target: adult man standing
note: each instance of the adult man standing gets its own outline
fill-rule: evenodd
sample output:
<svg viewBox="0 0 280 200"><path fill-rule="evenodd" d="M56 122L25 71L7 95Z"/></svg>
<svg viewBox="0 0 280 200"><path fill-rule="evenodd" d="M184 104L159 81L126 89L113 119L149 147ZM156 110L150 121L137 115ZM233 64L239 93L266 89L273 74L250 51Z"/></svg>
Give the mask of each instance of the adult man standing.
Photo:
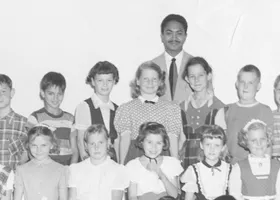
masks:
<svg viewBox="0 0 280 200"><path fill-rule="evenodd" d="M162 70L166 72L166 81L165 79L166 86L166 90L165 95L161 97L161 98L179 103L187 99L191 93L191 89L187 83L182 77L182 73L187 62L192 56L187 53L183 50L183 46L187 36L187 31L188 25L186 19L180 15L174 14L170 14L164 18L161 24L161 39L163 44L165 48L165 52L152 60L155 63L160 66Z"/></svg>

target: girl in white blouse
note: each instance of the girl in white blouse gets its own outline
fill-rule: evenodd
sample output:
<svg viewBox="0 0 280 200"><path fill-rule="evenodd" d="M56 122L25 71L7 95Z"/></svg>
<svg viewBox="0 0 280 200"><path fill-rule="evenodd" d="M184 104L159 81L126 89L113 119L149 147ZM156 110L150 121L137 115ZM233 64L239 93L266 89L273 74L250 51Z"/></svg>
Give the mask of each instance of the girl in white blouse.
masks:
<svg viewBox="0 0 280 200"><path fill-rule="evenodd" d="M229 175L231 171L231 165L222 160L227 156L226 140L226 136L224 130L220 127L216 125L204 126L205 129L201 135L200 143L201 153L200 157L201 161L188 167L184 174L183 174L181 178L181 182L185 184L182 189L185 193L185 199L188 200L198 199L199 200L214 199L219 196L227 194L228 182Z"/></svg>
<svg viewBox="0 0 280 200"><path fill-rule="evenodd" d="M163 150L167 150L169 147L169 139L165 129L163 125L155 122L146 122L141 125L139 130L139 134L136 140L136 146L144 151L144 155L140 157L134 159L128 162L126 166L128 170L130 177L130 184L128 193L129 195L129 200L158 200L161 196L169 195L176 198L178 194L179 189L179 185L178 176L182 173L183 169L180 164L180 162L177 158L166 156L161 155Z"/></svg>
<svg viewBox="0 0 280 200"><path fill-rule="evenodd" d="M271 156L267 154L269 148L268 148L271 144L271 138L272 132L263 121L256 119L251 119L245 126L238 134L238 141L240 146L241 146L250 152L247 158L235 164L232 171L230 178L229 190L231 195L232 195L238 200L244 200L242 199L251 200L280 199L280 174L279 176L280 163L278 160L274 160L269 157Z"/></svg>

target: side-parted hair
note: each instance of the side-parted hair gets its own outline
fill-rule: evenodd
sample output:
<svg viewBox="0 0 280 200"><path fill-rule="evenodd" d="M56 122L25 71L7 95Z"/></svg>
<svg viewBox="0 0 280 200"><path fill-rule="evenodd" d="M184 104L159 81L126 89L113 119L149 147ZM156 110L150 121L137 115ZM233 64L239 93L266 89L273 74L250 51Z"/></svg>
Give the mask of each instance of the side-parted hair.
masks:
<svg viewBox="0 0 280 200"><path fill-rule="evenodd" d="M66 82L65 78L61 73L55 72L48 72L48 73L44 75L40 83L40 88L43 92L44 91L48 88L54 86L59 87L62 91L64 94L66 87Z"/></svg>
<svg viewBox="0 0 280 200"><path fill-rule="evenodd" d="M116 85L119 81L119 73L117 67L111 63L107 61L99 61L101 62L97 62L90 70L86 78L86 84L88 84L92 87L93 87L92 83L92 79L94 79L97 74L112 74Z"/></svg>
<svg viewBox="0 0 280 200"><path fill-rule="evenodd" d="M204 125L204 129L200 136L200 142L203 143L203 142L206 138L211 139L219 139L221 140L223 145L225 146L227 142L227 138L224 129L217 125ZM220 159L227 161L230 159L229 155L228 150L226 147L222 153L221 151ZM204 153L202 149L200 149L199 156L199 160L203 160L205 156Z"/></svg>
<svg viewBox="0 0 280 200"><path fill-rule="evenodd" d="M274 83L274 88L275 90L277 86L280 81L280 75L278 75L275 80Z"/></svg>
<svg viewBox="0 0 280 200"><path fill-rule="evenodd" d="M26 147L28 150L29 148L29 144L33 141L34 141L36 137L41 136L45 136L49 137L51 142L53 146L52 151L54 151L58 150L59 146L57 142L57 140L55 136L52 131L47 125L41 124L42 125L37 125L33 127L30 129L29 130L27 134Z"/></svg>
<svg viewBox="0 0 280 200"><path fill-rule="evenodd" d="M142 63L138 68L136 72L135 77L131 82L130 84L131 92L131 96L132 98L136 98L141 95L140 88L137 82L140 78L142 74L143 71L147 69L153 70L156 72L157 72L160 83L157 93L158 96L163 96L165 93L166 88L165 81L165 72L161 70L161 69L158 65L151 61L147 61L147 62Z"/></svg>
<svg viewBox="0 0 280 200"><path fill-rule="evenodd" d="M170 14L164 18L161 24L161 34L165 33L164 32L164 28L166 27L167 23L171 21L175 21L179 23L183 26L185 33L187 33L188 25L187 21L186 20L183 16L176 14Z"/></svg>
<svg viewBox="0 0 280 200"><path fill-rule="evenodd" d="M237 78L239 81L240 74L244 72L250 72L255 73L257 77L259 80L260 82L261 78L261 73L259 69L254 65L248 64L250 65L246 65L240 69L238 73Z"/></svg>
<svg viewBox="0 0 280 200"><path fill-rule="evenodd" d="M170 196L164 196L159 199L160 200L176 200L174 197Z"/></svg>
<svg viewBox="0 0 280 200"><path fill-rule="evenodd" d="M215 198L214 200L236 200L233 196L229 195L222 195L220 196Z"/></svg>
<svg viewBox="0 0 280 200"><path fill-rule="evenodd" d="M10 77L4 74L0 74L0 84L6 84L11 90L13 88L12 79L11 81Z"/></svg>
<svg viewBox="0 0 280 200"><path fill-rule="evenodd" d="M169 138L166 131L165 127L161 124L156 122L146 122L142 124L139 129L139 134L137 138L136 139L136 144L135 144L138 148L143 149L143 144L142 144L146 137L150 134L161 135L163 140L164 146L163 145L163 150L168 150L170 146L170 143Z"/></svg>
<svg viewBox="0 0 280 200"><path fill-rule="evenodd" d="M243 129L241 129L238 133L238 144L246 150L250 150L248 148L248 136L247 136L249 131L256 130L262 130L266 133L268 144L268 146L270 146L272 142L272 130L268 127L267 126L263 121L253 119L245 125Z"/></svg>
<svg viewBox="0 0 280 200"><path fill-rule="evenodd" d="M104 134L105 139L108 140L109 138L109 134L106 128L103 124L94 124L90 126L86 129L84 136L84 142L87 143L88 143L88 140L91 135L98 134Z"/></svg>
<svg viewBox="0 0 280 200"><path fill-rule="evenodd" d="M206 60L202 57L192 57L192 59L191 57L185 66L184 70L182 74L182 77L184 81L185 79L185 78L189 76L188 71L189 67L195 65L201 65L205 71L207 75L210 74L212 74L212 69L211 67Z"/></svg>

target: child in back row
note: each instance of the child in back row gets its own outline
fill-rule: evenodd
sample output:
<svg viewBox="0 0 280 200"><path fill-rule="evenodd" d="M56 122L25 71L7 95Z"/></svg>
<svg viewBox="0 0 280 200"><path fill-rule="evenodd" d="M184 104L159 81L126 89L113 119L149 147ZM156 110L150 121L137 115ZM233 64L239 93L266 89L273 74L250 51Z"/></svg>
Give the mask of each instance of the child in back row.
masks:
<svg viewBox="0 0 280 200"><path fill-rule="evenodd" d="M230 186L229 184L230 194L232 195L238 200L248 199L249 200L254 200L273 199L280 200L280 162L277 160L269 158L271 157L267 153L267 148L271 145L271 141L272 133L265 122L257 119L251 119L238 134L238 144L244 148L245 150L249 150L250 154L243 160L234 165L230 178Z"/></svg>
<svg viewBox="0 0 280 200"><path fill-rule="evenodd" d="M195 164L189 166L182 176L180 181L185 184L182 189L185 193L185 200L192 200L196 198L198 200L212 200L222 195L228 194L228 183L229 175L231 172L232 166L224 161L227 155L226 141L227 139L224 130L220 127L216 125L210 125L205 127L204 131L200 135L200 146L201 150L200 159L201 161Z"/></svg>
<svg viewBox="0 0 280 200"><path fill-rule="evenodd" d="M227 144L229 152L232 157L232 164L247 157L248 152L238 145L237 139L237 135L240 130L252 119L256 118L262 120L267 124L268 128L272 129L273 123L273 117L271 109L268 106L261 103L256 100L256 93L260 90L261 86L261 72L256 66L252 65L247 65L242 67L238 73L236 84L235 84L238 94L239 101L235 103L230 104L218 111L215 121L216 124L222 127L226 130L228 139Z"/></svg>
<svg viewBox="0 0 280 200"><path fill-rule="evenodd" d="M22 197L27 200L67 200L67 172L66 167L56 162L51 159L49 154L51 150L57 146L56 143L53 132L45 125L38 125L40 126L35 126L28 131L28 135L27 144L29 152L31 155L31 160L24 164L17 167L16 171L14 200L22 200Z"/></svg>
<svg viewBox="0 0 280 200"><path fill-rule="evenodd" d="M190 165L198 162L198 156L200 140L200 134L203 130L205 124L206 125L215 124L214 119L216 114L218 110L224 107L224 105L214 94L212 86L212 69L205 59L201 57L192 57L189 61L185 67L183 74L183 78L190 86L193 92L186 101L182 102L181 105L182 110L184 110L187 122L187 124L184 124L184 132L186 136L186 140L183 149L184 154L182 157L183 165L185 169Z"/></svg>
<svg viewBox="0 0 280 200"><path fill-rule="evenodd" d="M174 157L178 157L179 144L182 144L183 136L181 110L178 105L169 101L163 100L159 97L163 95L165 91L165 72L162 71L159 66L152 62L148 61L140 65L136 72L135 78L131 84L132 96L134 99L120 106L117 111L114 123L117 131L120 137L120 163L126 164L127 162L144 154L143 150L136 148L135 143L139 132L139 128L141 124L148 121L152 121L160 123L164 125L168 134L170 142L170 154L168 149L162 153L166 155L170 155Z"/></svg>
<svg viewBox="0 0 280 200"><path fill-rule="evenodd" d="M85 131L90 125L95 124L104 124L109 133L110 153L113 160L117 161L116 149L118 152L118 146L114 143L118 136L113 123L115 117L115 113L118 106L110 100L110 95L114 85L118 83L119 79L119 75L118 70L113 64L107 61L103 61L95 64L90 70L86 79L86 84L88 84L93 88L93 92L92 96L79 104L76 109L75 114L75 127L78 131L78 144L80 156L84 161L90 155L85 151L84 142L84 135Z"/></svg>
<svg viewBox="0 0 280 200"><path fill-rule="evenodd" d="M70 165L69 186L69 200L121 200L123 196L124 189L128 187L129 181L127 173L126 175L125 167L113 161L108 154L110 146L110 138L107 130L104 125L100 124L94 124L89 127L85 132L84 138L85 148L89 155L89 158L79 163L74 164Z"/></svg>
<svg viewBox="0 0 280 200"><path fill-rule="evenodd" d="M8 76L4 74L0 74L0 145L0 164L5 166L9 166L10 168L14 170L18 164L25 163L28 159L27 153L24 146L24 142L26 138L26 125L27 119L19 114L15 113L11 107L11 101L15 93L15 89L13 87L12 80Z"/></svg>
<svg viewBox="0 0 280 200"><path fill-rule="evenodd" d="M53 131L57 140L59 147L56 152L51 152L51 158L60 163L64 165L68 165L71 163L76 163L78 160L77 135L76 131L73 127L73 123L74 119L73 115L67 112L63 111L60 107L63 100L66 87L66 81L63 75L59 73L55 72L50 72L45 74L41 81L40 86L40 97L44 103L44 107L34 112L29 116L28 121L28 125L30 129L35 125L40 124L44 124L49 126Z"/></svg>
<svg viewBox="0 0 280 200"><path fill-rule="evenodd" d="M181 167L180 162L177 158L166 156L162 156L162 151L168 149L170 144L168 135L164 126L156 122L146 122L141 125L139 130L139 134L137 138L135 143L138 148L142 149L144 153L143 155L132 160L127 163L126 167L130 176L130 184L128 193L129 195L129 200L158 200L161 196L169 195L176 198L178 194L179 184L178 176L183 172L183 168Z"/></svg>
<svg viewBox="0 0 280 200"><path fill-rule="evenodd" d="M279 161L280 157L280 75L278 75L274 83L274 98L277 108L277 109L273 111L273 121L274 119L273 126L273 133L272 152L272 156L278 159Z"/></svg>

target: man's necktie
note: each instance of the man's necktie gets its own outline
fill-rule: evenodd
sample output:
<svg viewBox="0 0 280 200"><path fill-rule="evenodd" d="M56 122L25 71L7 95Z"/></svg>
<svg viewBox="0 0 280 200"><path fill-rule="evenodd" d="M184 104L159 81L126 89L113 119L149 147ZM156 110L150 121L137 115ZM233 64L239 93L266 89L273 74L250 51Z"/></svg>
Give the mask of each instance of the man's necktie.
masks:
<svg viewBox="0 0 280 200"><path fill-rule="evenodd" d="M172 58L172 60L169 71L169 79L170 85L171 97L173 101L176 85L178 77L177 67L176 65L176 61L175 63L176 59L174 58Z"/></svg>

